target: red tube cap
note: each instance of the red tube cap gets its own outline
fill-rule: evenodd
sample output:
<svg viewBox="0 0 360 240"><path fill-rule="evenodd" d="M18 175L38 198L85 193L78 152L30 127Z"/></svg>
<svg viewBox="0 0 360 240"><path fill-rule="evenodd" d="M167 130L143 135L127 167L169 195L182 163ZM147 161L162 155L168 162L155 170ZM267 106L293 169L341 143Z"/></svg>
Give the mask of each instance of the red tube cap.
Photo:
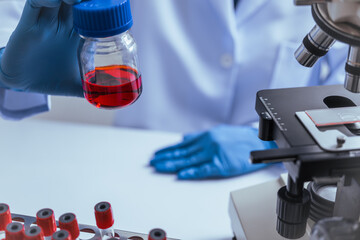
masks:
<svg viewBox="0 0 360 240"><path fill-rule="evenodd" d="M113 226L114 222L113 214L112 211L111 204L107 202L101 202L97 204L96 204L94 208L95 212L96 224L98 228L103 229L107 229Z"/></svg>
<svg viewBox="0 0 360 240"><path fill-rule="evenodd" d="M80 232L77 220L75 214L71 213L67 213L62 215L61 215L59 219L59 225L60 229L65 230L66 230L70 233L71 239L75 240L80 234Z"/></svg>
<svg viewBox="0 0 360 240"><path fill-rule="evenodd" d="M151 230L148 237L148 240L164 240L168 239L166 237L166 232L163 230L159 228L158 228Z"/></svg>
<svg viewBox="0 0 360 240"><path fill-rule="evenodd" d="M24 228L23 224L16 222L11 222L13 223L8 224L6 228L5 233L6 235L5 240L20 240L24 239Z"/></svg>
<svg viewBox="0 0 360 240"><path fill-rule="evenodd" d="M12 222L12 220L9 206L7 204L1 203L0 206L0 231L5 231L7 225Z"/></svg>
<svg viewBox="0 0 360 240"><path fill-rule="evenodd" d="M55 231L56 233L57 228L56 224L55 217L53 210L48 208L44 208L46 209L42 209L36 213L36 222L38 226L42 229L44 236L52 236Z"/></svg>
<svg viewBox="0 0 360 240"><path fill-rule="evenodd" d="M25 240L44 240L44 235L41 228L38 226L33 226L25 230Z"/></svg>
<svg viewBox="0 0 360 240"><path fill-rule="evenodd" d="M53 234L51 239L54 240L71 240L71 238L70 233L66 230L60 230L58 231Z"/></svg>

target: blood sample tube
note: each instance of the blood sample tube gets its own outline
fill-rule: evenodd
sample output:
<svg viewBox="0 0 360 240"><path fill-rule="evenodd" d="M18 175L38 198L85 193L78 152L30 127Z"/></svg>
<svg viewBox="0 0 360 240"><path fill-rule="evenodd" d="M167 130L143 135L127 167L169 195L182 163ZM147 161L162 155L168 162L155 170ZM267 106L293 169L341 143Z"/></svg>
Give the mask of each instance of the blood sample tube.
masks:
<svg viewBox="0 0 360 240"><path fill-rule="evenodd" d="M78 239L80 232L79 227L75 214L71 213L67 213L62 215L61 215L59 219L59 226L61 230L67 230L70 234L72 240Z"/></svg>
<svg viewBox="0 0 360 240"><path fill-rule="evenodd" d="M157 228L152 230L151 230L148 237L148 240L164 240L168 239L166 237L166 232L164 230Z"/></svg>
<svg viewBox="0 0 360 240"><path fill-rule="evenodd" d="M71 238L70 233L66 230L60 230L56 232L52 235L52 236L51 240L71 240Z"/></svg>
<svg viewBox="0 0 360 240"><path fill-rule="evenodd" d="M96 224L99 229L100 229L101 237L103 238L107 237L108 238L114 237L114 228L113 230L114 220L111 205L110 203L106 202L101 202L97 204L96 204L94 208L95 212Z"/></svg>
<svg viewBox="0 0 360 240"><path fill-rule="evenodd" d="M11 222L13 223L9 223L6 228L6 235L5 240L23 240L24 238L24 228L23 224L16 222Z"/></svg>
<svg viewBox="0 0 360 240"><path fill-rule="evenodd" d="M39 227L41 227L45 240L50 240L54 232L56 232L57 227L56 225L55 216L53 210L48 208L46 208L38 211L36 215L36 222Z"/></svg>
<svg viewBox="0 0 360 240"><path fill-rule="evenodd" d="M0 204L0 240L5 238L5 233L6 227L10 222L11 224L12 220L9 206L7 204L1 203Z"/></svg>
<svg viewBox="0 0 360 240"><path fill-rule="evenodd" d="M44 235L42 229L38 226L33 226L25 230L25 235L24 239L27 240L44 240Z"/></svg>

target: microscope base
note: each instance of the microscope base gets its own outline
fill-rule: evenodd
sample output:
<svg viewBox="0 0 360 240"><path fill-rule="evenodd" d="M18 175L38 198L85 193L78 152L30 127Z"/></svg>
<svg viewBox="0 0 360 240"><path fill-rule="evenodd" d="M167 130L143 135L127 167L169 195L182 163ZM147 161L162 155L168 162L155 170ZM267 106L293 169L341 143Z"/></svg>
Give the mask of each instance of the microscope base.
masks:
<svg viewBox="0 0 360 240"><path fill-rule="evenodd" d="M280 177L280 178L250 187L234 191L230 193L229 212L233 232L237 240L258 240L262 239L277 240L282 240L286 239L279 235L276 230L276 222L277 218L276 214L277 190L286 185L283 179L287 179L287 175ZM298 240L309 240L311 229L309 220L306 233L302 238Z"/></svg>

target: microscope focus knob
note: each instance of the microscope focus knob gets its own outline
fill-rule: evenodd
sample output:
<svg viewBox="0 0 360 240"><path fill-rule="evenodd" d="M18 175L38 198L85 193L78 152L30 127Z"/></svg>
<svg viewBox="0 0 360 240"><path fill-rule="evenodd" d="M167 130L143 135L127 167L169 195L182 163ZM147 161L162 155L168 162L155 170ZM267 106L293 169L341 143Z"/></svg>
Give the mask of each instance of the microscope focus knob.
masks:
<svg viewBox="0 0 360 240"><path fill-rule="evenodd" d="M288 192L285 186L278 190L278 194L276 212L278 217L277 220L277 224L276 228L278 233L282 236L289 239L296 239L301 237L305 234L306 228L307 220L309 216L311 199L309 192L305 189L303 189L302 196L291 196Z"/></svg>

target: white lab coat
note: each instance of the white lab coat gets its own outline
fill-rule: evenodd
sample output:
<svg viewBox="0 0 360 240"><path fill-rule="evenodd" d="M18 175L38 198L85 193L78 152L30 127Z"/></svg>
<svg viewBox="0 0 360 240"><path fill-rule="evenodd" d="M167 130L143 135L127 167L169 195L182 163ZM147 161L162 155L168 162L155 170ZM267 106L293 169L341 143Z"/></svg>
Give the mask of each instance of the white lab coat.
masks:
<svg viewBox="0 0 360 240"><path fill-rule="evenodd" d="M197 131L207 129L218 124L250 124L258 119L254 109L256 93L260 89L314 85L329 83L338 83L340 73L334 74L334 66L343 68L342 63L346 53L329 55L312 69L300 66L294 58L293 53L304 37L314 24L309 7L295 7L292 0L240 0L235 12L232 0L131 0L134 19L133 33L137 42L143 82L143 94L133 106L118 111L115 124L121 126L126 126L185 132ZM3 5L14 0L0 0L0 16L3 16ZM9 26L6 22L1 21L0 25ZM16 10L16 18L20 9ZM0 43L4 43L3 38Z"/></svg>
<svg viewBox="0 0 360 240"><path fill-rule="evenodd" d="M218 124L250 124L258 119L255 109L256 92L262 89L316 85L335 81L328 72L319 77L321 64L312 69L308 69L298 64L294 58L294 53L304 37L314 25L310 8L294 6L292 0L240 0L236 12L232 0L156 0L150 1L132 0L134 23L133 31L139 47L140 63L142 67L144 86L143 95L136 104L117 113L116 124L129 126L189 132L206 129ZM346 50L342 55L341 60L346 56Z"/></svg>

